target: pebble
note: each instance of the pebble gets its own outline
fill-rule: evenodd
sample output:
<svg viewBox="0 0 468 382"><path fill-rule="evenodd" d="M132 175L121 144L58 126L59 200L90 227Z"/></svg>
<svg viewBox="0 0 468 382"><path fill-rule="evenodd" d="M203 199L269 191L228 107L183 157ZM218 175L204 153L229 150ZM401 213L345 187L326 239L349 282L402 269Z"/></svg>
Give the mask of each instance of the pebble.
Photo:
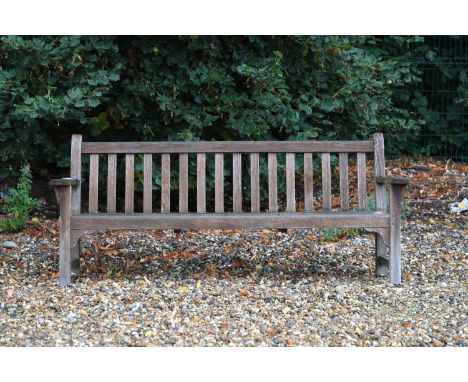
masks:
<svg viewBox="0 0 468 382"><path fill-rule="evenodd" d="M82 274L69 289L57 287L57 256L51 256L57 249L57 220L43 220L40 225L47 227L41 240L29 230L14 234L0 233L0 244L11 240L21 247L21 251L3 251L0 269L0 346L347 346L468 346L468 294L466 286L466 216L447 214L447 206L452 197L435 199L429 203L425 198L411 202L411 212L402 225L403 284L397 288L390 286L387 278L374 276L374 235L365 232L328 243L323 239L321 230L207 231L122 231L86 235L82 241ZM92 253L97 248L105 248L104 254L98 258Z"/></svg>
<svg viewBox="0 0 468 382"><path fill-rule="evenodd" d="M16 248L19 246L13 241L7 240L3 242L2 246L5 248L11 249Z"/></svg>

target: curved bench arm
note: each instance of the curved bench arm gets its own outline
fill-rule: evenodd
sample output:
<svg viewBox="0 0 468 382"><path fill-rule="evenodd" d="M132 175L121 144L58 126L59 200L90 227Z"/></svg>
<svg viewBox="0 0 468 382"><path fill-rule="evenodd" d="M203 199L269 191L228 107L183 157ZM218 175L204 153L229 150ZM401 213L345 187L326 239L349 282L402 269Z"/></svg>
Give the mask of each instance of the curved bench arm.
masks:
<svg viewBox="0 0 468 382"><path fill-rule="evenodd" d="M397 177L381 176L377 176L376 179L376 183L379 184L398 185L405 185L405 186L409 184L409 179L404 177Z"/></svg>
<svg viewBox="0 0 468 382"><path fill-rule="evenodd" d="M53 179L49 181L49 185L53 187L71 186L75 186L79 184L79 179L77 178L62 178L58 179Z"/></svg>

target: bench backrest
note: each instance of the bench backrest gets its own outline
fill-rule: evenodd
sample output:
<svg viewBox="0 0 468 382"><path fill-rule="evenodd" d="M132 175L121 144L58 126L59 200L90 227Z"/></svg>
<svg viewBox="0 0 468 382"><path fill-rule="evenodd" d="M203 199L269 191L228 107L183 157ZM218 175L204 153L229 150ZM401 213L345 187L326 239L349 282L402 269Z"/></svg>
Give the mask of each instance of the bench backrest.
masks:
<svg viewBox="0 0 468 382"><path fill-rule="evenodd" d="M215 212L224 213L224 157L232 154L232 190L233 212L242 213L242 155L249 154L250 170L251 212L260 212L260 203L259 160L260 155L266 155L268 159L268 191L269 199L268 212L278 212L277 154L284 153L286 157L286 211L296 212L295 158L297 154L303 155L304 165L304 211L314 211L313 157L319 154L321 158L321 197L324 211L332 211L331 167L330 154L339 154L339 172L340 210L347 211L350 207L348 167L348 154L357 153L357 189L359 210L367 210L366 179L366 154L374 153L374 176L385 176L384 142L382 133L376 133L371 141L263 141L157 142L82 142L82 135L73 135L71 149L71 176L81 179L82 169L82 155L89 155L89 213L98 212L98 197L99 161L100 155L107 155L107 212L116 212L117 154L125 154L125 213L134 213L135 154L143 154L143 213L152 213L153 189L153 155L161 155L161 213L175 212L170 209L170 194L171 190L170 167L171 157L179 156L179 213L188 212L188 154L196 154L197 194L197 213L206 213L206 154L215 156ZM376 185L376 209L382 211L387 210L384 186ZM79 186L74 189L72 195L72 214L81 213L81 181Z"/></svg>

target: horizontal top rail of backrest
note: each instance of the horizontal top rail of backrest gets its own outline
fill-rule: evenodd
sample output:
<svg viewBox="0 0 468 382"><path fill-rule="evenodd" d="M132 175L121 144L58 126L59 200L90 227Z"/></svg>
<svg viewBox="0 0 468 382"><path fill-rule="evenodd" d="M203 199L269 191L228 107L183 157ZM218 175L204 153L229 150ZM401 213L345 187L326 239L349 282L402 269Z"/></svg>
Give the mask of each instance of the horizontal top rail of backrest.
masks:
<svg viewBox="0 0 468 382"><path fill-rule="evenodd" d="M180 153L316 153L372 152L374 151L374 145L373 141L207 141L185 142L160 142L82 142L82 154L112 154L127 153L136 154L165 153L169 154Z"/></svg>

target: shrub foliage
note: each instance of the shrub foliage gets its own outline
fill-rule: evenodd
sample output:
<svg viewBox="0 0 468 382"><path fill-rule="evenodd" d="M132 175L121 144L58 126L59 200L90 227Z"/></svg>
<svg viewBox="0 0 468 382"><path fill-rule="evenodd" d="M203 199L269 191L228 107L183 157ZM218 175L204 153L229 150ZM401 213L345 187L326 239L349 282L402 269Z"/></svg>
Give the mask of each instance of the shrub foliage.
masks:
<svg viewBox="0 0 468 382"><path fill-rule="evenodd" d="M422 37L326 36L151 36L57 36L35 37L7 36L0 39L0 178L8 176L24 162L29 162L42 176L63 171L69 164L69 146L71 133L82 133L87 140L250 140L365 139L377 130L386 133L389 151L412 153L418 132L428 124L420 110L428 106L423 95L410 100L405 90L421 81L421 72L409 59L408 45L428 53L431 49ZM466 72L455 74L460 81L460 104L466 105Z"/></svg>

